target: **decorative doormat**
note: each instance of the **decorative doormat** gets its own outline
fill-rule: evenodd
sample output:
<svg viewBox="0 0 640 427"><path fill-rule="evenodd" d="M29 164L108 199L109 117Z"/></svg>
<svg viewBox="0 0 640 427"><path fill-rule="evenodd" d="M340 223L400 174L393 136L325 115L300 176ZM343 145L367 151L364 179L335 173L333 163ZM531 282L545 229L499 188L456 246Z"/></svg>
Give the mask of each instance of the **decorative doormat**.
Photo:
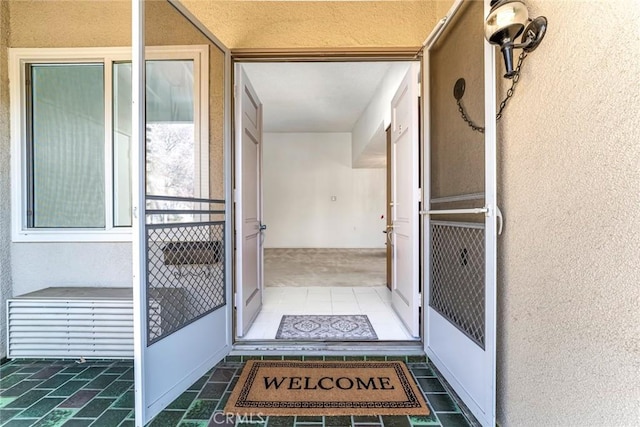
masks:
<svg viewBox="0 0 640 427"><path fill-rule="evenodd" d="M252 360L247 363L225 407L225 413L245 415L428 415L430 411L424 398L404 363L397 361L364 362L320 361L272 361Z"/></svg>
<svg viewBox="0 0 640 427"><path fill-rule="evenodd" d="M377 340L377 336L367 316L365 315L283 315L276 335L276 339L328 340Z"/></svg>

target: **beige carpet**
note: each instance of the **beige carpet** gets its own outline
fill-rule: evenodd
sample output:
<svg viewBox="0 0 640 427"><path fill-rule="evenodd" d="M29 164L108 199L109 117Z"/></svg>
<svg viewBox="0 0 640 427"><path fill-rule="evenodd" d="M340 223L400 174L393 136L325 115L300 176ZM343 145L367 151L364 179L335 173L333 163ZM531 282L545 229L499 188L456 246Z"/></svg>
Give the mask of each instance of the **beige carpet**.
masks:
<svg viewBox="0 0 640 427"><path fill-rule="evenodd" d="M392 361L381 362L279 361L263 361L251 360L246 364L238 381L225 407L225 413L244 414L283 415L429 415L430 411L424 398L404 363Z"/></svg>
<svg viewBox="0 0 640 427"><path fill-rule="evenodd" d="M386 286L386 249L319 249L313 248L293 249L269 248L264 250L264 280L266 286L298 286L302 287L313 286Z"/></svg>

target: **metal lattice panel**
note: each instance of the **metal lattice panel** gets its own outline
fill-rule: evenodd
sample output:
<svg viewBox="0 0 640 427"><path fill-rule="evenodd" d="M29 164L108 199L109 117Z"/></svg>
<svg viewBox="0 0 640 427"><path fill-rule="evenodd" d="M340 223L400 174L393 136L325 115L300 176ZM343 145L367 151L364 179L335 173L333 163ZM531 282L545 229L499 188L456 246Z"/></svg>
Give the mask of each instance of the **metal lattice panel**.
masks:
<svg viewBox="0 0 640 427"><path fill-rule="evenodd" d="M147 236L147 340L149 345L169 335L205 315L225 305L224 238L224 222L216 222L169 224L146 224Z"/></svg>
<svg viewBox="0 0 640 427"><path fill-rule="evenodd" d="M454 325L471 339L484 349L485 341L485 266L484 227L478 224L466 223L444 223L433 221L431 228L432 241L431 254L432 273L431 271L430 306L446 318Z"/></svg>

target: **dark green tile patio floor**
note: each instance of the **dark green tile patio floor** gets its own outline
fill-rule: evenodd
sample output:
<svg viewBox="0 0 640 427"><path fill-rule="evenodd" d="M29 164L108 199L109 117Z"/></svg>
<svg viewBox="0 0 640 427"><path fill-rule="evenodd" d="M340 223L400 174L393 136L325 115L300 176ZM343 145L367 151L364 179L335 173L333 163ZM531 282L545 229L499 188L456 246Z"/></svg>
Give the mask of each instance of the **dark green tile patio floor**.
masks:
<svg viewBox="0 0 640 427"><path fill-rule="evenodd" d="M131 361L118 361L108 360L90 361L80 364L70 360L14 360L0 366L0 425L10 427L26 426L45 427L134 427L133 365ZM471 426L476 424L475 420L471 421L442 384L428 364L418 358L408 358L407 363L429 403L432 413L429 417L401 416L345 416L247 417L227 418L222 411L247 357L230 356L201 378L149 423L149 427L199 427L221 425L233 426L330 427L349 427ZM384 360L384 357L369 357L374 360ZM327 357L329 361L342 357Z"/></svg>

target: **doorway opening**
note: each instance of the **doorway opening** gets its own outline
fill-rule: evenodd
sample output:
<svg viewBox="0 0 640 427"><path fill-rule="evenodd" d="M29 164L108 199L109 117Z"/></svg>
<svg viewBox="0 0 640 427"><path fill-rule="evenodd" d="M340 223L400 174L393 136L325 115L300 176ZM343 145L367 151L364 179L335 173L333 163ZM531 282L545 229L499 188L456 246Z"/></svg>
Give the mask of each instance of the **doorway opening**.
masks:
<svg viewBox="0 0 640 427"><path fill-rule="evenodd" d="M413 195L394 194L394 188L409 188L414 180L417 194L419 154L410 149L418 146L418 89L419 63L412 61L360 61L356 62L265 62L235 63L235 219L236 225L235 336L238 341L290 340L301 341L420 341L419 309L420 304L418 248L419 234L417 219L413 222L406 218L408 213L394 207L394 196L410 199L405 204L410 211ZM395 119L396 127L412 130L398 132L394 142L392 125ZM345 329L342 334L330 325Z"/></svg>

